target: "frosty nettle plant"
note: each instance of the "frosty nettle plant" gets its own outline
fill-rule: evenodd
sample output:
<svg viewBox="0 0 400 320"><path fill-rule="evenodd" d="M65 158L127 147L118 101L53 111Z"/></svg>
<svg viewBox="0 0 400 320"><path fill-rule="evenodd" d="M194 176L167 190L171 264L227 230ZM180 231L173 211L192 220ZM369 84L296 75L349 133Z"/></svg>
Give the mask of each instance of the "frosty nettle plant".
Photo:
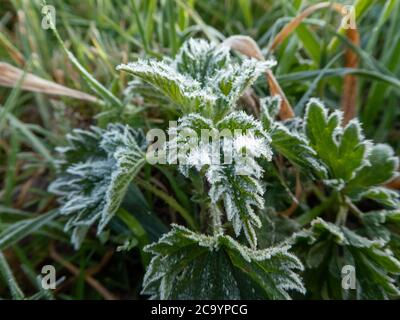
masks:
<svg viewBox="0 0 400 320"><path fill-rule="evenodd" d="M357 119L342 128L342 114L338 111L331 112L317 99L309 100L304 117L281 121L276 120L280 104L278 96L260 99L260 119L242 110L239 100L265 69L275 66L273 62L231 56L228 47L192 39L184 44L174 59L142 60L117 67L141 80L132 83L127 94L140 95L144 102L167 109L167 120L177 120L176 131L189 130L200 135L201 131L240 130L241 134L228 137L233 156L229 163L210 161L215 155L215 147L210 141L203 141L180 156L177 163L170 161L164 165L154 165L154 171L161 167L176 168L185 179L194 202L193 222L186 227L176 224L156 242L143 248L151 257L143 282L142 294L161 299L287 299L291 297L330 298L392 298L399 294L398 276L400 272L400 214L398 193L385 187L385 183L395 176L398 163L391 147L366 140ZM75 130L68 138L68 146L60 148L59 175L49 189L60 196L62 214L68 217L67 230L72 230L72 242L79 247L91 226L97 225L98 234L104 234L105 227L110 226L122 207L129 212L129 206L122 204L125 194L143 166L152 166L146 159L146 151L150 143L141 129L131 127L122 120L104 128L93 127L89 130ZM357 288L348 290L342 286L341 269L348 264L355 267ZM189 137L179 136L163 145L159 152L166 151L172 143L183 148L190 143ZM300 204L294 214L288 218L279 213L294 201ZM294 184L302 186L303 195L295 198L290 191ZM222 137L218 149L225 149ZM251 157L243 161L242 152Z"/></svg>

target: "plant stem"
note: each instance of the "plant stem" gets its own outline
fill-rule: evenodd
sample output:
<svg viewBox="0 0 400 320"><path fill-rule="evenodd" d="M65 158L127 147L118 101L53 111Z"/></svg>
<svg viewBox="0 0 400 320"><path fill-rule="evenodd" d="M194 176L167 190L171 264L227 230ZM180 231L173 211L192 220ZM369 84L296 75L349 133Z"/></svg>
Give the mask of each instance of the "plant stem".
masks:
<svg viewBox="0 0 400 320"><path fill-rule="evenodd" d="M351 212L361 221L362 221L362 218L363 214L361 210L355 205L352 202L347 196L345 199L346 203L348 206Z"/></svg>
<svg viewBox="0 0 400 320"><path fill-rule="evenodd" d="M136 178L135 181L138 185L151 192L158 197L165 201L169 206L177 211L188 224L189 226L195 230L199 230L197 224L191 215L173 198L167 194L163 191L155 187L149 183L139 178Z"/></svg>
<svg viewBox="0 0 400 320"><path fill-rule="evenodd" d="M339 205L339 209L338 214L336 218L336 224L339 225L343 225L346 223L348 211L349 211L349 208L344 198L341 194L338 194Z"/></svg>
<svg viewBox="0 0 400 320"><path fill-rule="evenodd" d="M332 195L323 202L317 206L313 208L304 214L295 219L301 225L299 226L304 226L311 222L314 219L321 215L326 209L330 207L333 201L336 197Z"/></svg>
<svg viewBox="0 0 400 320"><path fill-rule="evenodd" d="M221 219L221 212L217 206L218 205L213 205L215 206L210 206L210 212L212 220L212 227L213 235L216 236L223 234L222 222Z"/></svg>

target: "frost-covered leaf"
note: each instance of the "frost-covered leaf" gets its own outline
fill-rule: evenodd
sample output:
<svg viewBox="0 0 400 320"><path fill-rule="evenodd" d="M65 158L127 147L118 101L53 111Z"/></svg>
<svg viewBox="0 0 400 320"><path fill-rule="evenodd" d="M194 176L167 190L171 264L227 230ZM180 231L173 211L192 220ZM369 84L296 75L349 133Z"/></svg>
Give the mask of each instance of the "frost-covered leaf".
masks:
<svg viewBox="0 0 400 320"><path fill-rule="evenodd" d="M386 247L390 249L394 254L397 259L400 259L400 210L398 209L396 210L390 210L372 211L367 213L362 216L363 226L362 230L367 236L372 237L378 238L386 243Z"/></svg>
<svg viewBox="0 0 400 320"><path fill-rule="evenodd" d="M385 206L393 208L398 208L400 204L400 196L398 192L384 187L371 187L364 192L360 193L360 198L369 199L379 203Z"/></svg>
<svg viewBox="0 0 400 320"><path fill-rule="evenodd" d="M368 160L367 164L358 171L353 179L348 184L345 190L353 199L358 200L361 198L366 198L371 199L390 207L397 207L399 203L399 194L394 191L379 186L395 177L398 166L398 158L394 156L394 151L390 146L382 144L378 144L371 147L367 159Z"/></svg>
<svg viewBox="0 0 400 320"><path fill-rule="evenodd" d="M350 187L358 187L356 186L364 187L368 187L382 184L392 179L396 176L396 170L399 165L399 160L394 154L393 149L389 146L385 144L376 144L370 148L368 156L368 164L358 171L355 177L349 183Z"/></svg>
<svg viewBox="0 0 400 320"><path fill-rule="evenodd" d="M262 228L257 231L257 236L260 249L261 248L266 248L270 246L274 246L281 243L287 239L296 232L300 230L300 226L295 220L288 217L283 216L275 211L273 207L267 207L260 215L262 224Z"/></svg>
<svg viewBox="0 0 400 320"><path fill-rule="evenodd" d="M264 204L263 194L264 190L261 180L263 169L256 160L263 158L269 161L272 155L269 145L270 139L268 135L262 128L261 123L243 112L234 112L216 123L197 114L191 114L179 119L177 131L186 132L190 131L199 133L203 129L207 129L218 134L213 140L201 141L192 148L186 148L192 143L189 137L177 135L177 139L169 143L187 149L187 152L179 152L179 166L182 173L187 176L191 167L199 171L203 171L210 185L209 194L212 205L216 206L218 202L223 201L228 221L231 221L237 236L244 230L247 240L255 247L257 243L255 228L261 228L261 223L255 211L262 208ZM231 135L218 135L223 132Z"/></svg>
<svg viewBox="0 0 400 320"><path fill-rule="evenodd" d="M58 177L49 187L50 191L60 196L60 213L69 217L66 229L73 229L72 241L76 247L79 247L89 227L98 222L98 234L102 231L119 207L129 184L145 161L144 152L146 145L143 133L127 126L110 124L105 130L93 126L89 131L81 130L75 130L72 134L67 136L68 145L58 149L62 157L58 164Z"/></svg>
<svg viewBox="0 0 400 320"><path fill-rule="evenodd" d="M256 299L264 298L273 299L290 299L288 291L292 290L304 293L304 288L296 270L303 270L300 262L295 256L288 252L289 247L275 247L263 250L253 250L242 245L230 237L222 235L210 236L195 233L181 226L173 225L173 229L162 237L157 243L147 246L145 250L153 255L151 262L145 274L142 293L157 299Z"/></svg>
<svg viewBox="0 0 400 320"><path fill-rule="evenodd" d="M362 216L362 220L364 225L364 231L368 237L375 237L381 239L387 243L394 237L396 238L396 234L400 234L398 227L400 227L400 210L392 210L394 211L386 210L382 210L380 211L372 211L367 213ZM397 257L400 258L400 256Z"/></svg>
<svg viewBox="0 0 400 320"><path fill-rule="evenodd" d="M368 164L358 171L355 177L349 183L349 187L368 187L382 184L390 180L395 177L399 162L398 158L394 156L394 152L392 148L388 145L382 144L376 144L371 147L369 151L368 158Z"/></svg>
<svg viewBox="0 0 400 320"><path fill-rule="evenodd" d="M261 62L255 59L244 59L241 64L236 63L228 65L227 67L219 70L214 77L208 79L211 86L211 90L219 97L217 108L222 108L225 106L234 106L236 102L243 94L246 89L255 82L258 77L268 68L272 67L275 64L270 61L268 62Z"/></svg>
<svg viewBox="0 0 400 320"><path fill-rule="evenodd" d="M271 135L271 146L276 153L282 155L291 162L303 168L321 178L327 178L327 170L323 163L318 159L316 151L310 147L309 143L307 138L301 130L296 130L285 124L285 122L279 122L274 120L278 113L281 99L279 96L269 97L260 100L262 122L265 130Z"/></svg>
<svg viewBox="0 0 400 320"><path fill-rule="evenodd" d="M318 157L328 168L330 179L347 182L355 176L358 170L367 163L366 159L368 143L363 136L360 124L355 118L344 128L341 127L342 119L342 113L338 111L332 113L328 116L328 111L317 99L311 99L307 106L305 121L305 131L311 147L317 152Z"/></svg>
<svg viewBox="0 0 400 320"><path fill-rule="evenodd" d="M166 59L162 61L150 60L142 60L124 65L120 65L117 69L131 73L159 90L175 104L179 106L183 113L198 112L204 115L215 118L222 118L226 113L234 108L238 99L242 96L245 90L268 68L272 67L276 63L272 61L262 61L246 58L234 61L231 57L227 47L215 44L199 39L191 39L184 43L174 60Z"/></svg>
<svg viewBox="0 0 400 320"><path fill-rule="evenodd" d="M396 284L396 278L400 273L400 261L386 248L384 239L370 240L343 226L338 226L318 218L312 222L310 228L299 232L294 235L291 242L294 246L296 252L305 262L307 269L305 277L307 288L310 288L311 296L315 298L340 299L352 298L361 299L386 299L399 296L400 292ZM356 289L342 289L342 269L346 264L355 267Z"/></svg>
<svg viewBox="0 0 400 320"><path fill-rule="evenodd" d="M311 147L316 151L318 157L328 168L329 173L328 178L324 180L325 184L337 189L341 189L348 196L355 201L365 198L375 201L383 205L391 207L397 207L399 203L399 196L393 191L379 186L396 176L396 170L398 166L398 158L394 156L394 152L390 146L381 144L374 145L369 141L365 139L361 131L361 127L359 121L354 119L344 128L341 127L342 117L342 113L338 111L334 112L329 115L327 109L318 101L313 98L307 106L306 119L306 126L305 131Z"/></svg>
<svg viewBox="0 0 400 320"><path fill-rule="evenodd" d="M320 178L327 178L327 169L318 159L315 152L308 144L307 140L301 135L289 131L283 124L277 123L270 132L272 148L279 154L281 154L291 162L301 167L309 170Z"/></svg>
<svg viewBox="0 0 400 320"><path fill-rule="evenodd" d="M280 96L276 95L260 99L261 117L262 122L264 129L268 131L271 130L276 123L275 118L278 116L282 100Z"/></svg>
<svg viewBox="0 0 400 320"><path fill-rule="evenodd" d="M126 65L121 65L116 68L119 70L125 71L139 77L159 90L175 104L181 108L185 112L192 112L208 106L214 103L217 98L212 92L205 87L202 87L200 82L192 78L178 72L164 61L146 60L139 60L136 62L130 63Z"/></svg>
<svg viewBox="0 0 400 320"><path fill-rule="evenodd" d="M173 63L173 65L178 72L189 76L196 80L202 84L207 85L206 83L210 78L214 76L217 71L223 69L229 64L231 59L228 46L218 46L202 39L195 39L191 38L182 45Z"/></svg>

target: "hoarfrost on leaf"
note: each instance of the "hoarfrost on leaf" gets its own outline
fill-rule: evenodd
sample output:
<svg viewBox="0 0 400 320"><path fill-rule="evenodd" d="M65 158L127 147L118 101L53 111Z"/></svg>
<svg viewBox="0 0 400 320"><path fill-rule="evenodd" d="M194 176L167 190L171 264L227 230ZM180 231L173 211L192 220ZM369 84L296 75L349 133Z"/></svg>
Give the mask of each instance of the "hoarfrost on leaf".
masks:
<svg viewBox="0 0 400 320"><path fill-rule="evenodd" d="M60 213L69 217L66 229L73 229L72 240L75 247L79 247L91 225L98 221L98 234L102 231L119 208L129 184L143 165L145 160L144 152L146 147L145 139L142 132L119 124L110 124L106 130L94 127L87 131L83 130L76 130L67 137L68 146L58 149L61 153L61 158L58 162L58 177L49 187L49 191L59 196L61 204Z"/></svg>
<svg viewBox="0 0 400 320"><path fill-rule="evenodd" d="M248 242L254 247L258 246L254 228L261 228L261 222L255 211L263 208L264 204L263 195L265 190L260 180L264 170L258 163L259 159L271 160L272 154L269 135L264 131L260 122L244 112L233 112L216 123L198 114L190 114L179 119L178 123L177 132L196 132L200 135L202 130L206 129L217 134L212 136L212 141L202 141L191 149L191 136L177 134L176 138L168 144L178 147L179 169L187 177L190 168L194 168L198 171L204 170L207 180L210 185L209 194L212 205L216 206L219 201L223 202L228 221L232 222L236 235L240 234L243 229ZM218 135L225 130L231 135ZM227 154L230 161L225 158Z"/></svg>
<svg viewBox="0 0 400 320"><path fill-rule="evenodd" d="M307 262L308 272L305 276L307 285L314 281L319 275L323 276L324 281L318 283L317 293L329 283L328 289L325 294L328 299L346 299L350 293L345 290L334 291L334 287L340 287L340 278L336 272L341 272L341 268L346 265L351 265L355 267L357 284L354 294L354 298L361 299L386 299L399 296L400 292L395 284L396 278L400 273L400 262L391 251L385 247L387 242L383 239L370 239L360 235L344 226L338 226L320 219L316 219L311 223L311 227L295 234L290 242L294 248L294 252L298 251L300 255ZM326 265L331 266L326 271Z"/></svg>
<svg viewBox="0 0 400 320"><path fill-rule="evenodd" d="M179 107L183 114L197 112L212 118L221 118L234 108L238 100L247 88L252 85L261 74L275 65L275 61L261 61L251 58L244 58L234 62L227 47L208 42L201 39L188 39L183 45L174 60L165 59L161 61L153 60L142 60L118 66L117 69L128 72L140 78L147 83L153 86L169 98L171 102Z"/></svg>
<svg viewBox="0 0 400 320"><path fill-rule="evenodd" d="M145 275L142 294L150 294L152 298L173 299L245 299L249 298L290 299L288 291L293 290L304 293L305 291L300 278L296 272L304 268L296 257L288 252L289 246L278 247L261 250L253 250L242 245L232 238L224 235L209 236L198 234L181 226L173 225L172 230L161 238L157 243L148 246L144 249L153 255L152 259Z"/></svg>

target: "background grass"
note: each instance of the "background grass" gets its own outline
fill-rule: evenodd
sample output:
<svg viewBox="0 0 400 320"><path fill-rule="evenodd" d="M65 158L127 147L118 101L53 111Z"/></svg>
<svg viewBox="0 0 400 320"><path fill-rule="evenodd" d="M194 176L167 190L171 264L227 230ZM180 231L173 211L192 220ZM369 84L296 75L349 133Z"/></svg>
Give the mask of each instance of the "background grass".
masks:
<svg viewBox="0 0 400 320"><path fill-rule="evenodd" d="M93 89L93 83L68 57L52 31L41 29L43 0L2 0L0 8L0 61L6 62L46 79L97 96L100 103L68 98L56 98L46 95L24 91L17 87L0 89L0 268L8 281L0 281L0 297L54 297L66 299L101 298L138 298L146 258L138 248L154 240L166 229L169 221L177 221L176 212L164 207L146 182L150 175L149 169L142 177L141 192L133 185L126 200L136 213L135 218L127 215L129 230L116 220L112 228L119 231L120 236L110 235L112 241L104 245L94 237L88 239L79 251L74 251L69 244L69 236L64 233L62 220L54 220L56 199L45 190L54 175L53 159L55 146L63 144L65 134L75 127L86 127L94 122L100 125L114 118L121 118L133 125L151 126L160 125L166 117L153 106L144 106L125 89L129 80L125 74L116 72L115 65L145 56L160 57L164 55L174 55L184 40L190 37L203 37L216 42L235 34L249 35L256 40L265 56L271 54L270 46L276 34L305 7L319 1L225 0L148 0L144 1L88 0L48 0L56 9L56 26L64 45L76 58L82 68L106 89ZM319 11L306 20L273 53L279 63L274 72L296 113L301 114L307 96L321 97L330 108L339 108L344 75L352 71L358 78L356 106L368 138L391 144L399 155L400 146L400 0L357 0L356 4L358 9L357 25L361 36L361 45L354 48L338 30L341 17L329 10ZM41 289L36 276L44 264L55 264L59 277L66 278L51 295ZM179 179L167 171L160 171L169 187L164 194L171 192L184 209L191 210L191 203ZM344 68L343 51L350 46L359 57L360 64L356 71ZM123 244L127 237L133 250L116 253L115 246ZM261 95L268 95L268 89L261 78L255 89ZM124 106L117 111L112 105L119 103ZM144 213L157 212L152 219ZM355 1L338 1L348 5Z"/></svg>

